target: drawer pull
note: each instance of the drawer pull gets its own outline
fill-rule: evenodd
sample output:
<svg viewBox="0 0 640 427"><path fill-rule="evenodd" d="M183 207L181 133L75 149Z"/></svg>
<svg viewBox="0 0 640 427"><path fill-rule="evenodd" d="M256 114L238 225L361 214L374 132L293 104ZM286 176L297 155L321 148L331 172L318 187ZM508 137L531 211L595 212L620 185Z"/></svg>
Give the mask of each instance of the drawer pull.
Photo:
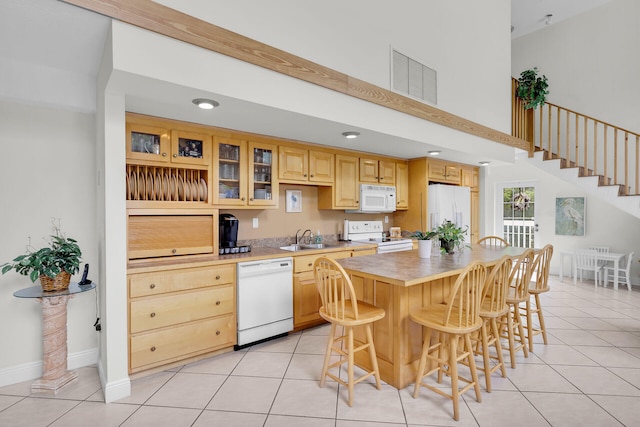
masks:
<svg viewBox="0 0 640 427"><path fill-rule="evenodd" d="M216 305L220 305L221 303L222 302L218 300L217 302L216 300Z"/></svg>
<svg viewBox="0 0 640 427"><path fill-rule="evenodd" d="M150 283L150 289L155 289L156 285L152 283L151 285Z"/></svg>
<svg viewBox="0 0 640 427"><path fill-rule="evenodd" d="M153 352L156 351L156 347L154 346L152 346L150 350Z"/></svg>
<svg viewBox="0 0 640 427"><path fill-rule="evenodd" d="M162 154L162 157L166 157L167 155L166 151L165 153L164 151Z"/></svg>
<svg viewBox="0 0 640 427"><path fill-rule="evenodd" d="M313 264L314 263L309 263L308 265L310 268Z"/></svg>
<svg viewBox="0 0 640 427"><path fill-rule="evenodd" d="M175 249L172 249L171 253L172 251L172 254L176 254L177 253L177 249L173 248Z"/></svg>
<svg viewBox="0 0 640 427"><path fill-rule="evenodd" d="M156 315L155 311L154 313L153 311L150 315L151 318L154 318Z"/></svg>
<svg viewBox="0 0 640 427"><path fill-rule="evenodd" d="M221 276L220 275L216 275L215 278L216 280L220 280Z"/></svg>
<svg viewBox="0 0 640 427"><path fill-rule="evenodd" d="M220 335L221 333L221 331L220 330L216 330L216 335Z"/></svg>

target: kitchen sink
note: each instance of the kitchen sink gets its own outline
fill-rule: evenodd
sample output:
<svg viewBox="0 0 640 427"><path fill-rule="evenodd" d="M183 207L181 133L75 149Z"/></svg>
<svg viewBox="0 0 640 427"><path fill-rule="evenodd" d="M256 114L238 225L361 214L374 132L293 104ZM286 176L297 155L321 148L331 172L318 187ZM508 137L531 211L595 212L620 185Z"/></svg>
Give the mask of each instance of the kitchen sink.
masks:
<svg viewBox="0 0 640 427"><path fill-rule="evenodd" d="M316 243L314 244L293 244L286 246L280 247L281 250L293 251L297 251L315 249L321 249L331 247L334 245L329 245L322 243Z"/></svg>

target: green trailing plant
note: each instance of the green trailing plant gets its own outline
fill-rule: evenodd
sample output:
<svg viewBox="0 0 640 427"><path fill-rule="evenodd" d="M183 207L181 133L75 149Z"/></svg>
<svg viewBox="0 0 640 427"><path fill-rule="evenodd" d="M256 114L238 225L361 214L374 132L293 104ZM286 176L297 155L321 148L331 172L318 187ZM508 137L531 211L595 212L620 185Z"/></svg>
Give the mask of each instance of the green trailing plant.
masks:
<svg viewBox="0 0 640 427"><path fill-rule="evenodd" d="M418 240L430 240L438 236L438 233L435 231L425 231L427 232L419 231L415 231L410 237L414 238Z"/></svg>
<svg viewBox="0 0 640 427"><path fill-rule="evenodd" d="M32 282L36 281L40 275L45 275L54 278L63 270L72 275L79 271L80 261L82 254L76 240L64 236L61 232L59 226L54 225L54 234L50 236L48 246L36 250L29 244L27 248L27 253L17 257L11 262L2 265L2 275L13 269L21 275L29 276Z"/></svg>
<svg viewBox="0 0 640 427"><path fill-rule="evenodd" d="M536 107L544 105L548 91L547 77L543 75L539 78L537 66L533 68L522 72L519 79L518 79L517 96L524 101L525 105L524 106L525 109L535 109Z"/></svg>
<svg viewBox="0 0 640 427"><path fill-rule="evenodd" d="M461 249L465 247L470 248L469 245L464 244L465 238L469 227L463 228L459 227L450 221L446 220L435 230L441 242L441 253L453 253L456 248Z"/></svg>

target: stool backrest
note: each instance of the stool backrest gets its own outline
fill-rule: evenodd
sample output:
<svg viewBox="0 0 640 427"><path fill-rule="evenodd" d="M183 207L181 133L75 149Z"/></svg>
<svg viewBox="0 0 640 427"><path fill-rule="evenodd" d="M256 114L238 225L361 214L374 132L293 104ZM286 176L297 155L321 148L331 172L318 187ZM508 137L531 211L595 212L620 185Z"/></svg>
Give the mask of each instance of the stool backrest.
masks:
<svg viewBox="0 0 640 427"><path fill-rule="evenodd" d="M481 303L483 311L491 313L496 313L508 309L506 302L509 284L509 280L513 265L513 258L509 256L503 256L493 267L485 282Z"/></svg>
<svg viewBox="0 0 640 427"><path fill-rule="evenodd" d="M511 289L515 298L520 301L526 301L529 296L528 292L528 288L534 265L534 249L529 248L516 258L509 279Z"/></svg>
<svg viewBox="0 0 640 427"><path fill-rule="evenodd" d="M506 247L511 245L503 238L498 236L486 236L480 239L479 239L477 243L488 247Z"/></svg>
<svg viewBox="0 0 640 427"><path fill-rule="evenodd" d="M466 267L459 275L452 287L443 319L443 324L448 326L460 328L470 327L476 325L480 322L479 312L481 299L486 277L486 267L483 262L476 261Z"/></svg>
<svg viewBox="0 0 640 427"><path fill-rule="evenodd" d="M534 252L534 267L531 279L535 284L534 288L539 291L543 291L548 289L549 266L553 252L553 245L548 244L541 249Z"/></svg>
<svg viewBox="0 0 640 427"><path fill-rule="evenodd" d="M358 321L358 310L356 294L351 281L349 277L342 267L335 260L325 257L319 257L314 263L314 269L317 288L322 301L322 308L327 316L337 320L353 319Z"/></svg>

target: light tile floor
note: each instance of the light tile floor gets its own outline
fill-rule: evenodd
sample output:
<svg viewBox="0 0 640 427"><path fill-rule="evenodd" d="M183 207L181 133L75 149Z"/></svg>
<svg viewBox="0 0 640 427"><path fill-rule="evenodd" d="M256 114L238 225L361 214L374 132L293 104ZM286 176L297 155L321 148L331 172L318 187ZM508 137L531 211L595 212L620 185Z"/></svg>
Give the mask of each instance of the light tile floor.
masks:
<svg viewBox="0 0 640 427"><path fill-rule="evenodd" d="M551 277L551 291L542 297L549 333L549 344L545 346L538 335L533 353L526 360L520 353L515 370L508 365L506 379L493 374L493 393L484 392L484 379L481 373L482 403L478 403L470 391L463 396L459 422L453 421L451 402L423 388L418 399L411 398L412 386L400 391L385 384L379 392L370 382L356 385L354 407L346 405L346 390L332 381L319 389L318 382L328 327L320 327L251 347L134 380L130 397L105 405L95 366L77 369L80 381L56 396L29 393L31 381L0 388L0 426L53 426L154 426L308 426L313 427L454 426L640 426L640 292L605 288L595 289L592 282L573 284Z"/></svg>

